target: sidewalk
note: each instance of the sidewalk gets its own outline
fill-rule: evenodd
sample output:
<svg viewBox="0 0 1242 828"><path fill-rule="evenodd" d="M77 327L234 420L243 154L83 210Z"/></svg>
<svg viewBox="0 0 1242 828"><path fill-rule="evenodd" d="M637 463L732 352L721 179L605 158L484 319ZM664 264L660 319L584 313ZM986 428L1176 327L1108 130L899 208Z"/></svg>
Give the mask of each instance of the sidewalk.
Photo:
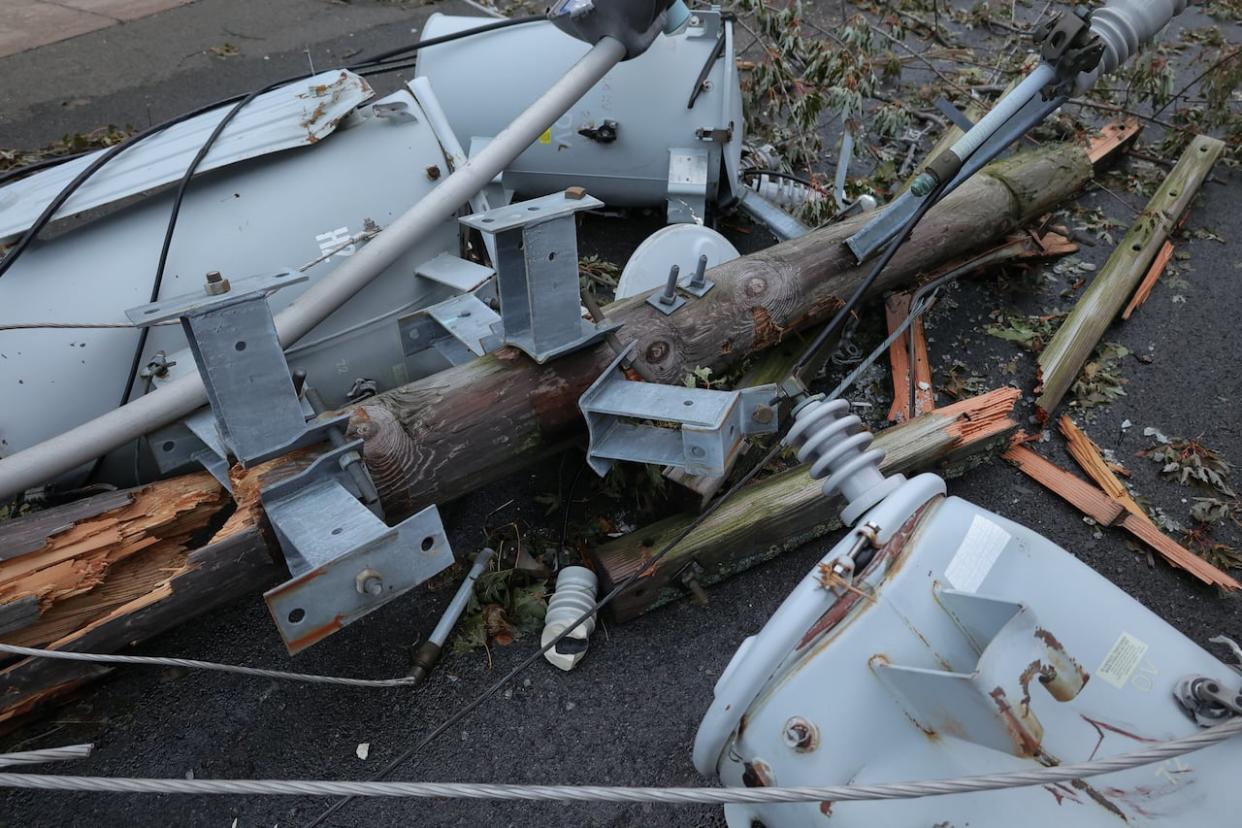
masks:
<svg viewBox="0 0 1242 828"><path fill-rule="evenodd" d="M57 2L46 2L42 0L0 0L0 47L0 58L140 18L192 2L192 0L61 0Z"/></svg>

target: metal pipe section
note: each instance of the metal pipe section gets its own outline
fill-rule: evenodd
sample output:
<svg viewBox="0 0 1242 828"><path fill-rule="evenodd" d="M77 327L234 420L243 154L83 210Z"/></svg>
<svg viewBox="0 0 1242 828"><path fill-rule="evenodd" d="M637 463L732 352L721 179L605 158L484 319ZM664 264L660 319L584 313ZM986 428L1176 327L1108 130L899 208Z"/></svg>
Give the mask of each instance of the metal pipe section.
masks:
<svg viewBox="0 0 1242 828"><path fill-rule="evenodd" d="M282 345L288 346L306 334L381 273L407 249L448 218L495 177L625 57L625 45L610 36L602 38L544 94L490 142L486 148L450 176L331 273L276 316L276 327ZM90 461L94 458L186 415L206 403L206 394L198 373L183 376L142 397L56 437L0 460L0 497L12 496Z"/></svg>
<svg viewBox="0 0 1242 828"><path fill-rule="evenodd" d="M795 217L786 212L748 186L741 188L739 205L750 217L765 227L780 240L784 241L805 236L811 229Z"/></svg>

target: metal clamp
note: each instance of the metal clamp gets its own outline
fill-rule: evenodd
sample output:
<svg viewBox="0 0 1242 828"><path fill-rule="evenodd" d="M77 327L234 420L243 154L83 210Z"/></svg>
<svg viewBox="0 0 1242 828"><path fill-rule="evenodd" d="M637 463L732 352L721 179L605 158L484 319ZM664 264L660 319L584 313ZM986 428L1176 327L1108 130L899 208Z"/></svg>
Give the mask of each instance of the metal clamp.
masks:
<svg viewBox="0 0 1242 828"><path fill-rule="evenodd" d="M232 281L210 272L203 292L179 296L126 310L127 317L139 327L179 318L208 397L223 448L245 467L323 440L330 429L346 427L348 414L308 425L279 340L267 296L271 291L306 280L307 275L286 271Z"/></svg>
<svg viewBox="0 0 1242 828"><path fill-rule="evenodd" d="M392 528L359 502L360 493L348 470L349 457L361 452L362 440L343 444L323 454L301 473L262 489L261 497L266 513L280 543L293 578L264 593L265 601L290 654L299 652L403 594L453 564L453 556L437 508L432 505Z"/></svg>
<svg viewBox="0 0 1242 828"><path fill-rule="evenodd" d="M595 472L603 477L617 460L682 467L691 474L704 475L722 474L746 435L774 433L780 424L770 403L777 393L774 385L758 386L738 391L698 389L626 380L619 369L623 361L632 356L635 346L632 342L582 395L578 405L586 419L590 437L587 461ZM676 428L647 424L643 421L677 424Z"/></svg>
<svg viewBox="0 0 1242 828"><path fill-rule="evenodd" d="M683 223L704 224L707 198L710 187L711 154L706 148L691 147L687 148L670 148L667 187L667 220L668 224Z"/></svg>
<svg viewBox="0 0 1242 828"><path fill-rule="evenodd" d="M1229 692L1224 689L1221 682L1206 676L1197 675L1186 677L1179 681L1174 690L1174 697L1189 717L1202 727L1208 727L1229 718L1242 715L1242 692Z"/></svg>
<svg viewBox="0 0 1242 828"><path fill-rule="evenodd" d="M1091 72L1098 66L1105 51L1105 41L1091 29L1091 10L1076 7L1072 13L1059 12L1035 31L1034 38L1041 48L1041 58L1057 69L1057 80L1045 94L1048 98L1069 93L1080 73Z"/></svg>
<svg viewBox="0 0 1242 828"><path fill-rule="evenodd" d="M558 193L460 218L462 223L494 238L497 252L496 269L504 344L516 346L540 363L591 344L619 325L612 323L592 323L582 318L579 291L578 254L575 213L603 206L603 202L576 191L572 194Z"/></svg>
<svg viewBox="0 0 1242 828"><path fill-rule="evenodd" d="M408 358L432 348L452 365L460 365L498 349L502 343L496 331L500 326L501 318L477 293L463 293L399 319L398 323L404 351ZM484 289L490 289L490 282Z"/></svg>

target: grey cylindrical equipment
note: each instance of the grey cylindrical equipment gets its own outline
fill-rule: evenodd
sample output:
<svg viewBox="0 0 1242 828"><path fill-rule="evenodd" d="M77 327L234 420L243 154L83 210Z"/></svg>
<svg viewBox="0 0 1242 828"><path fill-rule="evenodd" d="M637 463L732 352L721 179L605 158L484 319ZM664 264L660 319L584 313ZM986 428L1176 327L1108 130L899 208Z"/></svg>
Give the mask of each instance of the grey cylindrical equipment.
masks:
<svg viewBox="0 0 1242 828"><path fill-rule="evenodd" d="M575 64L561 74L559 80L497 136L482 152L447 178L332 273L332 278L317 282L275 318L277 331L283 345L294 343L373 280L405 252L480 191L625 56L625 48L618 40L604 38ZM170 382L156 391L42 443L0 460L0 497L13 496L192 412L207 401L201 378L195 373Z"/></svg>
<svg viewBox="0 0 1242 828"><path fill-rule="evenodd" d="M643 55L616 66L504 171L503 184L523 196L538 197L578 185L613 207L655 207L664 204L669 189L670 149L706 149L716 163L708 172L708 202L730 200L736 196L744 129L741 95L734 57L733 27L718 11L696 10L687 26L676 34L657 39ZM547 23L535 23L486 33L420 51L417 73L430 81L461 144L472 153L498 132L508 120L559 76L561 66L577 58L589 47ZM432 14L423 32L429 38L465 31L490 22L486 18ZM703 68L709 69L692 107L687 106ZM481 67L500 67L503 71L489 70L481 82ZM719 57L714 56L721 34L725 39ZM729 136L723 145L710 138Z"/></svg>
<svg viewBox="0 0 1242 828"><path fill-rule="evenodd" d="M1107 5L1094 11L1091 18L1091 30L1103 40L1105 48L1099 67L1093 72L1081 74L1076 84L1076 92L1080 93L1091 87L1100 76L1111 72L1134 56L1143 45L1154 40L1157 34L1176 16L1183 12L1188 4L1188 0L1111 0Z"/></svg>

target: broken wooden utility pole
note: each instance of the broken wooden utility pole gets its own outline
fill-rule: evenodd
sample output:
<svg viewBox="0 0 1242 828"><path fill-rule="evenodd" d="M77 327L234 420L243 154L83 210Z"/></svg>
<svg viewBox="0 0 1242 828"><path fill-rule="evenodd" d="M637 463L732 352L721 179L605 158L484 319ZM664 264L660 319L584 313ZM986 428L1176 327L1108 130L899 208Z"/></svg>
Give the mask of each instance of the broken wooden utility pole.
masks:
<svg viewBox="0 0 1242 828"><path fill-rule="evenodd" d="M510 348L376 397L356 410L349 431L365 439L364 453L391 522L431 502L443 503L533 463L581 436L585 429L577 404L580 394L614 358L610 348L601 345L540 366ZM858 227L858 220L824 229L714 269L709 275L718 287L666 318L637 297L610 307L610 319L626 323L617 333L623 342L636 341L638 357L660 380L676 382L695 367L710 367L718 375L747 356L774 345L833 313L867 271L854 262L842 241ZM278 555L274 541L263 532L257 480L286 473L307 460L305 456L278 459L250 471L234 470L233 490L240 503L223 530L213 535L211 521L223 522L228 515L228 503L215 505L203 531L192 535L169 561L156 554L158 544L127 551L128 564L150 574L134 582L124 601L84 617L70 633L45 639L48 647L104 651L117 650L167 630L213 607L213 602L261 591L274 579L267 557ZM1067 144L1021 154L986 169L930 213L878 282L872 295L910 283L919 274L1001 237L1073 195L1092 176L1086 148ZM23 659L9 664L4 675L11 692L0 699L10 716L28 710L101 671L61 662L45 664ZM151 510L186 483L182 477L141 487L141 501ZM43 549L61 539L59 527L74 524L61 510L49 510ZM81 561L90 565L116 560L126 541L121 535ZM31 597L10 595L25 606L12 607L0 596L0 617L31 621ZM111 574L82 594L103 600L120 568L108 565ZM76 566L77 547L66 551L64 566ZM114 520L116 509L96 514L91 520Z"/></svg>
<svg viewBox="0 0 1242 828"><path fill-rule="evenodd" d="M715 583L841 528L839 498L824 499L821 481L811 479L806 466L799 466L755 483L738 492L666 555L654 568L646 563L693 520L693 515L673 516L600 546L590 554L605 593L637 571L648 570L634 587L618 596L605 612L612 621L625 621L690 593L692 582L699 587ZM1010 415L1021 392L1011 388L1003 388L936 410L877 433L873 447L886 453L880 469L888 474L937 469L947 477L955 477L984 459L990 450L1002 450L1018 426Z"/></svg>
<svg viewBox="0 0 1242 828"><path fill-rule="evenodd" d="M583 433L577 399L615 357L609 348L596 346L539 366L511 347L367 400L350 427L366 440L366 458L391 519L435 502L444 502L534 462ZM708 275L717 288L666 317L638 296L608 307L608 320L622 324L616 334L624 344L636 343L636 361L661 382L676 383L695 368L708 367L718 376L745 358L834 313L871 267L857 265L843 241L868 219L864 217L826 228L714 268ZM962 253L994 241L1043 213L1079 189L1090 177L1092 168L1084 146L1066 144L1020 154L987 168L930 211L869 293L873 298Z"/></svg>
<svg viewBox="0 0 1242 828"><path fill-rule="evenodd" d="M1062 469L1023 445L1029 436L1017 434L1010 448L1001 456L1020 470L1062 498L1100 526L1121 528L1159 553L1171 565L1183 569L1204 583L1232 591L1242 588L1242 583L1178 544L1162 532L1141 510L1136 513L1122 500Z"/></svg>
<svg viewBox="0 0 1242 828"><path fill-rule="evenodd" d="M1205 136L1196 136L1142 213L1038 358L1038 397L1036 404L1039 416L1046 420L1060 402L1112 321L1123 308L1196 194L1225 147L1224 142Z"/></svg>

